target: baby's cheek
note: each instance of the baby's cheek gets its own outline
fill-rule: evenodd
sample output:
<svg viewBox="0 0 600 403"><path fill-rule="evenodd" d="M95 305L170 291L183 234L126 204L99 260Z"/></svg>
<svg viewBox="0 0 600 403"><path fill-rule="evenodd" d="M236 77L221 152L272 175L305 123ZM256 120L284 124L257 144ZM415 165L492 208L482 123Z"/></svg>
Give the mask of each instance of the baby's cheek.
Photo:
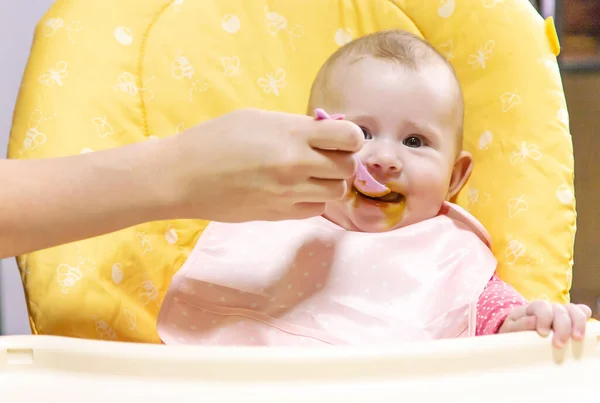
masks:
<svg viewBox="0 0 600 403"><path fill-rule="evenodd" d="M428 201L434 204L443 202L448 192L449 186L449 180L439 173L423 170L413 176L411 183L412 193L419 196L422 201Z"/></svg>
<svg viewBox="0 0 600 403"><path fill-rule="evenodd" d="M448 192L448 188L442 178L438 176L424 174L413 183L410 190L407 207L410 209L411 213L419 216L422 220L430 218L438 214L441 207L446 198Z"/></svg>

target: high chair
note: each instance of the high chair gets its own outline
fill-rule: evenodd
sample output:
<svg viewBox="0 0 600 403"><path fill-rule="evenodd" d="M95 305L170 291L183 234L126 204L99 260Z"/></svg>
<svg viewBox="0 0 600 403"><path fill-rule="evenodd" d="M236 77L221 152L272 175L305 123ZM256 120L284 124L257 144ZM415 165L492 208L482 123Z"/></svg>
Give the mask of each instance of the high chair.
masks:
<svg viewBox="0 0 600 403"><path fill-rule="evenodd" d="M568 125L568 113L556 58L560 49L552 18L543 20L527 0L255 0L58 0L38 24L16 108L9 146L9 158L38 158L85 153L176 134L198 123L239 108L252 107L305 114L310 85L320 65L336 48L359 36L378 30L400 28L426 38L452 63L463 88L466 106L465 146L475 157L474 175L455 201L476 216L491 233L500 277L529 299L544 299L563 303L569 301L576 213L573 180L573 151ZM455 397L470 401L535 401L551 396L572 398L591 392L591 370L600 368L597 346L600 328L591 322L586 341L557 352L534 333L423 343L386 350L371 348L313 350L176 348L152 345L160 342L156 332L157 313L172 276L181 266L208 222L197 220L179 220L144 224L103 236L18 257L34 337L0 337L0 389L4 401L18 401L25 396L63 402L83 398L88 402L108 400L156 402L190 395L220 401L363 401L374 396L395 399L408 396ZM299 380L306 384L301 388L292 386ZM441 379L447 373L453 381Z"/></svg>

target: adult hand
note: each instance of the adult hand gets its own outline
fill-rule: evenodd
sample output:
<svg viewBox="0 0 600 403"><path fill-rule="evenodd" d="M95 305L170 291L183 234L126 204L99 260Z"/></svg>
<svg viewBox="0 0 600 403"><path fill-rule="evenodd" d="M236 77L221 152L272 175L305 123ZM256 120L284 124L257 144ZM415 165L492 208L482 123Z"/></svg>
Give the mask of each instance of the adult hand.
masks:
<svg viewBox="0 0 600 403"><path fill-rule="evenodd" d="M558 348L562 348L570 337L578 341L582 340L585 334L586 324L590 318L592 313L590 308L584 305L568 304L564 305L541 300L537 300L525 305L514 308L507 317L497 333L503 333L523 331L536 331L543 337L547 337L552 330L553 332L553 345Z"/></svg>
<svg viewBox="0 0 600 403"><path fill-rule="evenodd" d="M257 220L299 219L323 214L326 202L342 198L347 192L347 180L355 174L357 164L354 154L361 149L364 139L362 132L355 124L345 121L318 121L308 116L258 110L248 109L233 112L200 125L172 138L172 142L179 142L179 152L176 161L179 165L178 194L181 217L197 217L215 221L234 222Z"/></svg>
<svg viewBox="0 0 600 403"><path fill-rule="evenodd" d="M352 123L340 121L317 121L307 116L252 110L241 110L204 123L181 134L156 141L145 141L112 149L68 157L25 160L0 160L0 259L104 234L149 221L183 218L193 218L231 222L304 218L321 214L327 201L341 198L347 190L346 179L353 176L357 167L353 153L359 151L364 141L361 130Z"/></svg>

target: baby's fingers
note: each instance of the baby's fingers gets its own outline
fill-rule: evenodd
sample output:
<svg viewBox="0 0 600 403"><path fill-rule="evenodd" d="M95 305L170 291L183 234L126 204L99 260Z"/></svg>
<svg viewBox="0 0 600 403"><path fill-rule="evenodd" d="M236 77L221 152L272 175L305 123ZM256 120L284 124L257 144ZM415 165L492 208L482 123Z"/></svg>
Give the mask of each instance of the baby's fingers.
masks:
<svg viewBox="0 0 600 403"><path fill-rule="evenodd" d="M585 334L586 323L589 318L586 311L580 306L572 304L567 304L565 307L570 317L572 323L572 327L571 334L572 338L579 341L583 339ZM591 309L590 311L590 317L591 315ZM585 307L586 308L589 310L589 308Z"/></svg>
<svg viewBox="0 0 600 403"><path fill-rule="evenodd" d="M501 333L507 333L527 331L532 331L536 329L536 320L535 316L524 316L520 318L515 320L507 319Z"/></svg>
<svg viewBox="0 0 600 403"><path fill-rule="evenodd" d="M580 309L582 310L586 317L586 320L588 320L591 318L592 314L592 310L587 305L581 304L577 304L576 306Z"/></svg>
<svg viewBox="0 0 600 403"><path fill-rule="evenodd" d="M549 301L538 300L532 302L527 306L526 313L527 315L536 317L536 329L539 334L543 337L548 336L552 327L553 320L554 314L552 306Z"/></svg>
<svg viewBox="0 0 600 403"><path fill-rule="evenodd" d="M559 304L552 304L554 315L553 328L554 332L553 343L557 348L562 348L566 343L570 337L573 329L573 325L570 314L567 310L566 306Z"/></svg>

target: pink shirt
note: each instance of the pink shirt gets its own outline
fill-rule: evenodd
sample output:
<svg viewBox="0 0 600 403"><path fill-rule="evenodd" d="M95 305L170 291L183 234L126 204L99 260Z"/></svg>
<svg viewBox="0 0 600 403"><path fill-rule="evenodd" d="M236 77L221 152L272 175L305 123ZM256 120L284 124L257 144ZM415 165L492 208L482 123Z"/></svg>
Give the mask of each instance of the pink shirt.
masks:
<svg viewBox="0 0 600 403"><path fill-rule="evenodd" d="M497 262L490 249L489 234L477 220L457 205L446 203L437 217L385 233L364 233L348 231L321 217L280 222L212 223L207 227L185 263L174 277L161 307L157 327L161 339L167 344L295 346L303 345L386 344L480 335L494 333L510 309L522 301L512 289L494 276Z"/></svg>
<svg viewBox="0 0 600 403"><path fill-rule="evenodd" d="M510 311L516 307L527 304L527 301L512 287L501 280L495 273L478 299L477 310L477 317L476 336L495 334L503 323Z"/></svg>

